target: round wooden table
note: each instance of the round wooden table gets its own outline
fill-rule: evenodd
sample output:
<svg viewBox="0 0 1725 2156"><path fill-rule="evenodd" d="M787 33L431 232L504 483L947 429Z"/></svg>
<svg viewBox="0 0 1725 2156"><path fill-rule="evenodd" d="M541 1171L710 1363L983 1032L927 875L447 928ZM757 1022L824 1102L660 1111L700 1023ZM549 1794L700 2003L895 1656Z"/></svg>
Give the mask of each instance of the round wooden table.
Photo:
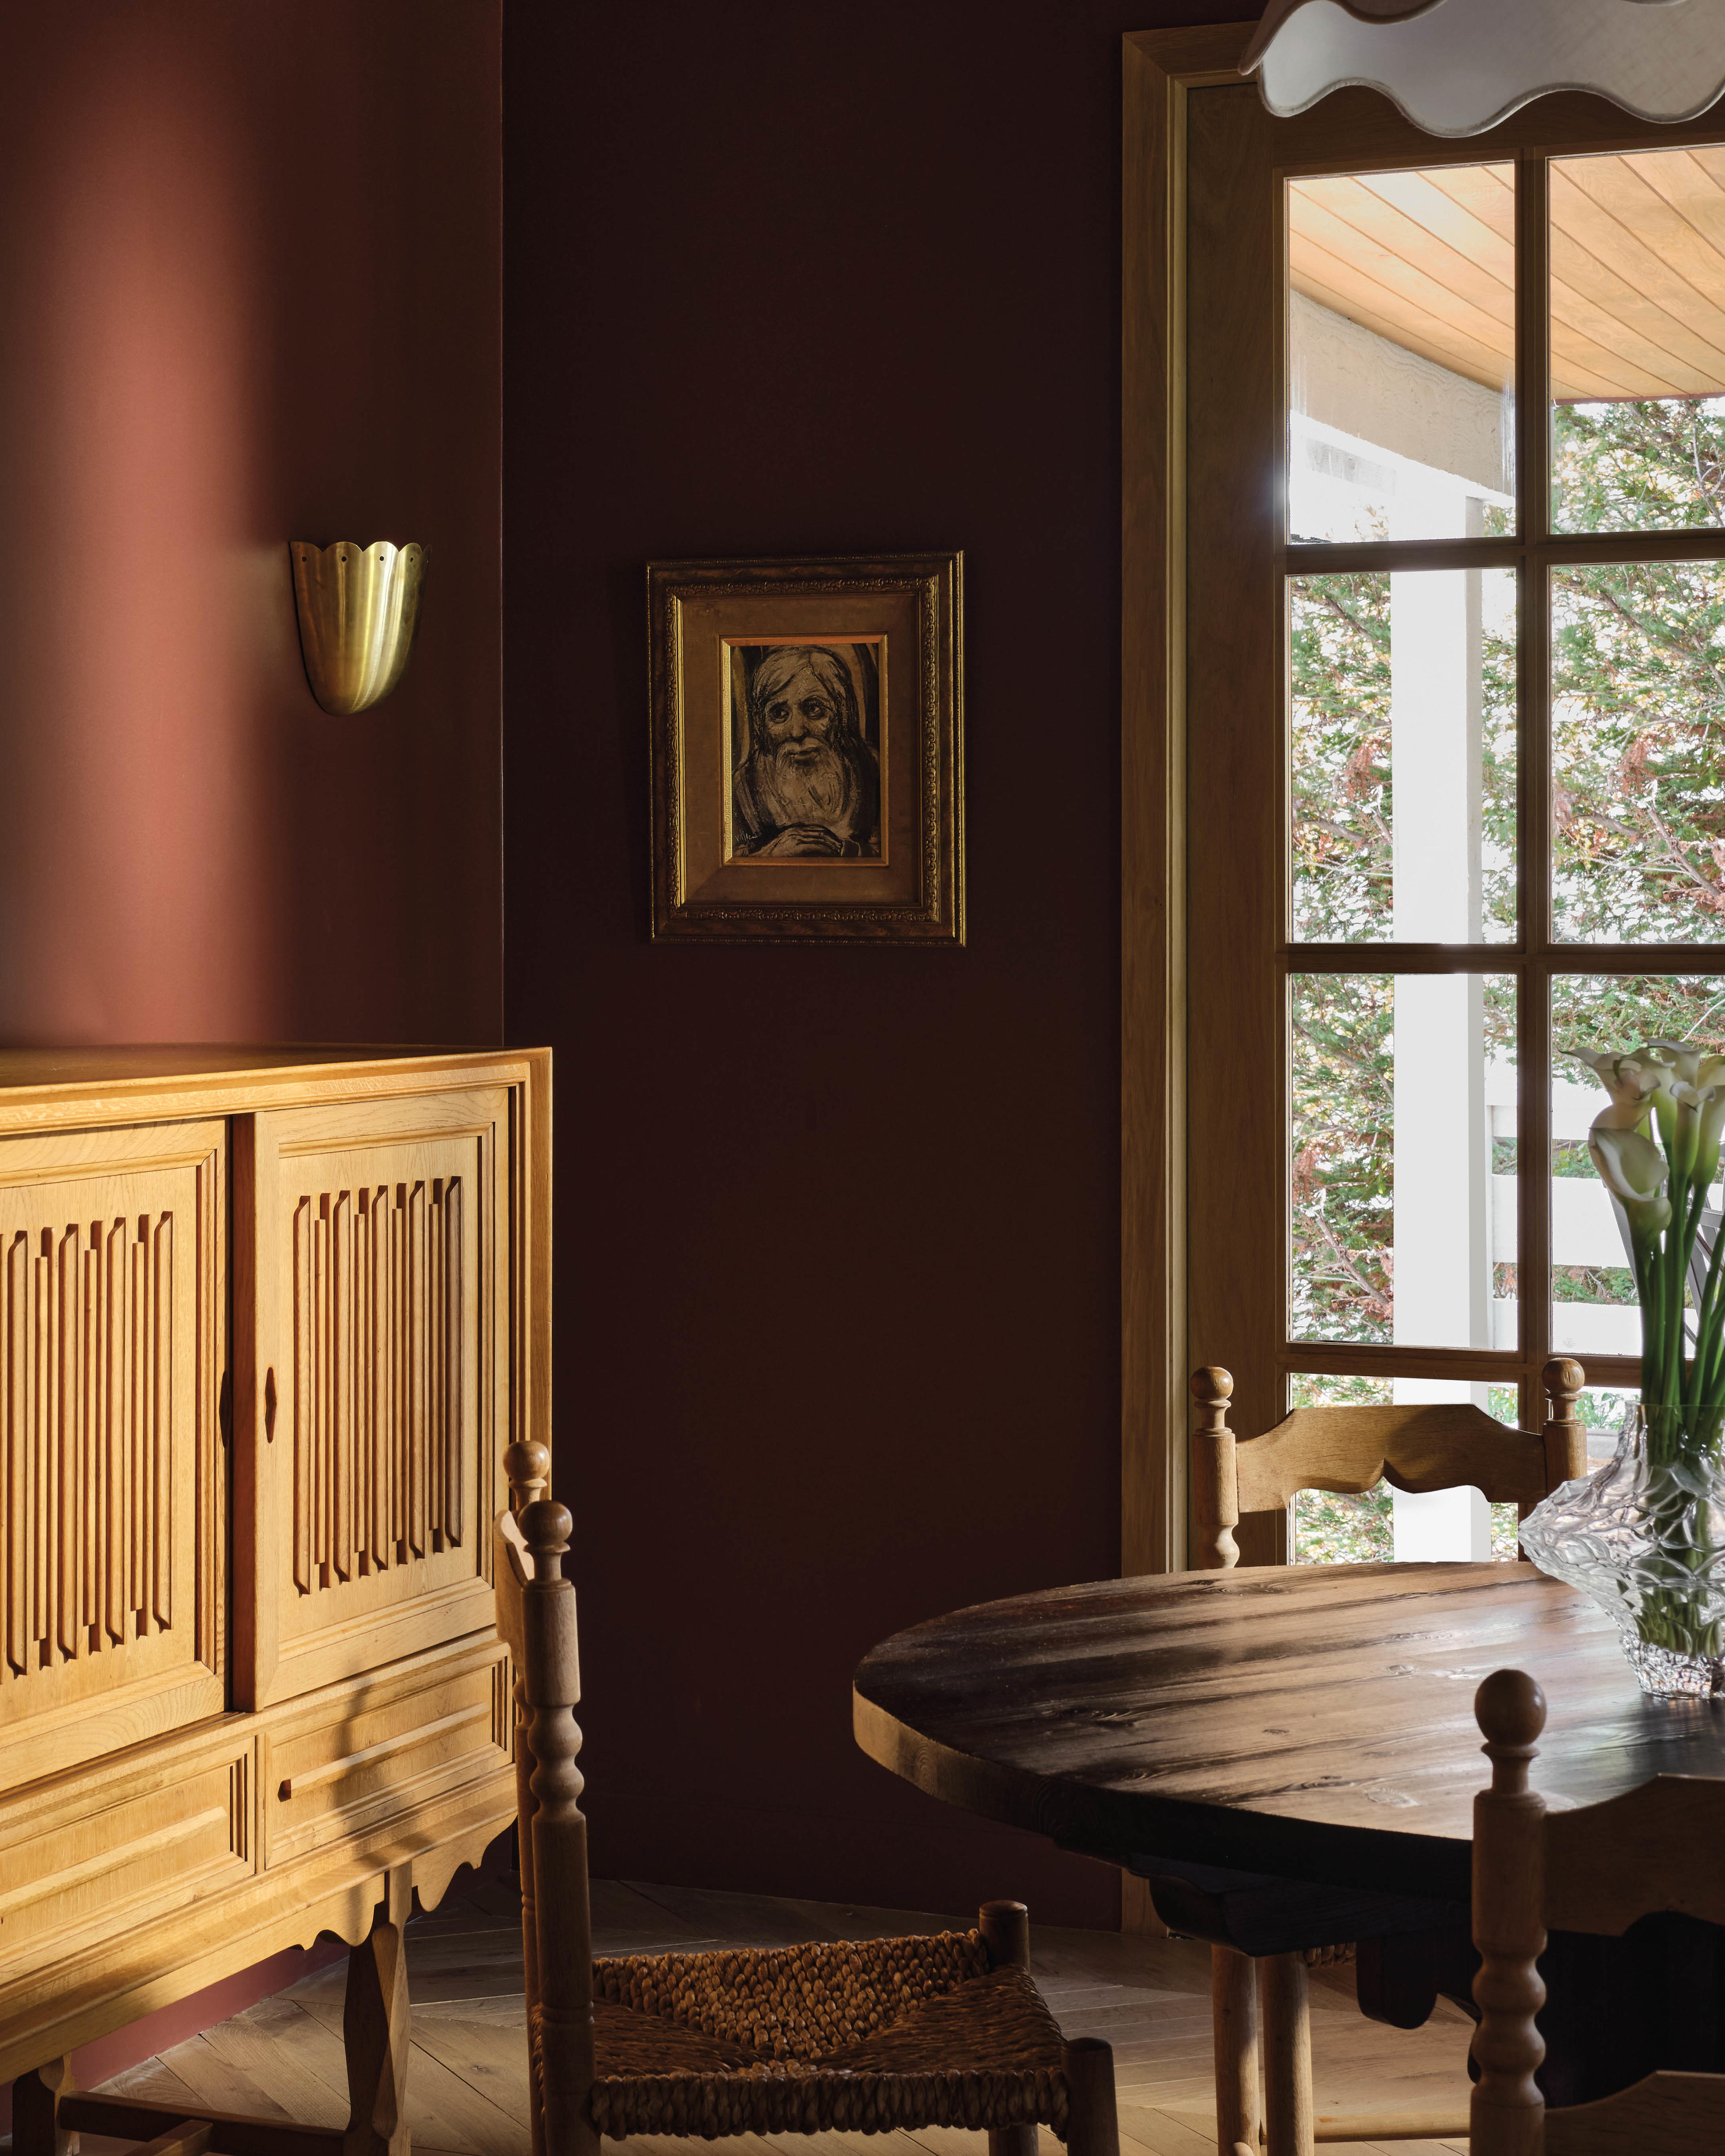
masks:
<svg viewBox="0 0 1725 2156"><path fill-rule="evenodd" d="M1254 1568L1101 1582L979 1605L908 1629L872 1650L854 1677L855 1735L869 1756L938 1799L1127 1866L1143 1851L1329 1885L1468 1902L1472 1797L1488 1778L1471 1710L1478 1682L1505 1666L1528 1670L1544 1688L1550 1711L1532 1780L1552 1804L1587 1804L1618 1794L1663 1771L1725 1776L1725 1704L1650 1702L1640 1692L1609 1620L1589 1601L1526 1563Z"/></svg>

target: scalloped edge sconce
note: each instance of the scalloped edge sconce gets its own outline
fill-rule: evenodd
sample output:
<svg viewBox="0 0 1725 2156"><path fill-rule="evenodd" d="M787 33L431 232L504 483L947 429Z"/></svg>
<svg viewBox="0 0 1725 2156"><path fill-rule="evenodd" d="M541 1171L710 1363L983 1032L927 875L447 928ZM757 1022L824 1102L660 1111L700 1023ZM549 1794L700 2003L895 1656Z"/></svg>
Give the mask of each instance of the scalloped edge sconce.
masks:
<svg viewBox="0 0 1725 2156"><path fill-rule="evenodd" d="M347 716L368 709L388 696L398 685L408 661L417 628L420 596L429 550L414 542L402 546L380 540L363 547L341 540L324 547L297 540L290 546L300 645L308 681L319 706L330 715Z"/></svg>

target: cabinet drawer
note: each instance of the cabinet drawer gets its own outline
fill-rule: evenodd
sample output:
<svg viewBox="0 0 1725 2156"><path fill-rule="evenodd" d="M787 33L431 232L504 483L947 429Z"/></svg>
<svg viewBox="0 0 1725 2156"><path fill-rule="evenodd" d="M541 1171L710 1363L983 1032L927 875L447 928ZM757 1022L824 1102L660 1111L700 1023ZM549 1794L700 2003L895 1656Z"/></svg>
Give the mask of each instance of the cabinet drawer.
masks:
<svg viewBox="0 0 1725 2156"><path fill-rule="evenodd" d="M191 1761L137 1773L117 1802L118 1777L49 1799L32 1792L0 1811L0 1975L11 1979L44 1961L64 1957L72 1947L129 1932L142 1921L245 1878L253 1870L249 1821L254 1741L248 1736L233 1738L223 1749L201 1744Z"/></svg>
<svg viewBox="0 0 1725 2156"><path fill-rule="evenodd" d="M264 1755L262 1804L264 1866L274 1868L341 1838L361 1835L495 1771L512 1757L509 1665L501 1645L488 1642L453 1655L422 1659L419 1667L325 1693L300 1712L272 1717Z"/></svg>

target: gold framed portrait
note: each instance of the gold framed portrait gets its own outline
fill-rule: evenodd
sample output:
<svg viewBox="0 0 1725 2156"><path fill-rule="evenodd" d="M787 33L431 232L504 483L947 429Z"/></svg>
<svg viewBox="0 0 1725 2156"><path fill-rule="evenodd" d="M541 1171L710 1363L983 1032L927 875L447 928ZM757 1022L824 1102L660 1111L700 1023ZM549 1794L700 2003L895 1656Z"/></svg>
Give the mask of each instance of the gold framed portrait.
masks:
<svg viewBox="0 0 1725 2156"><path fill-rule="evenodd" d="M660 562L648 564L653 801L653 935L655 940L963 942L961 552L854 559Z"/></svg>

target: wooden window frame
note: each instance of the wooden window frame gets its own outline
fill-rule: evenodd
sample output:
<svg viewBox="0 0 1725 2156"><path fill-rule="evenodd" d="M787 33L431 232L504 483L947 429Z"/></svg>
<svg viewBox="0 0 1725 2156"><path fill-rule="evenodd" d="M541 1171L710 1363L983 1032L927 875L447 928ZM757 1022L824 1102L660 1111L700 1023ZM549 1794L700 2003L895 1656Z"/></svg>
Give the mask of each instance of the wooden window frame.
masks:
<svg viewBox="0 0 1725 2156"><path fill-rule="evenodd" d="M1129 33L1123 40L1122 418L1122 1569L1123 1576L1182 1568L1187 1555L1186 1045L1184 578L1185 102L1193 88L1239 81L1238 65L1255 23Z"/></svg>
<svg viewBox="0 0 1725 2156"><path fill-rule="evenodd" d="M1241 84L1237 67L1255 23L1132 33L1123 40L1122 386L1122 1570L1126 1574L1180 1568L1188 1556L1188 1053L1213 1053L1219 1001L1204 1003L1194 1034L1188 1014L1187 855L1186 190L1188 99L1196 89ZM1518 185L1518 465L1524 523L1516 537L1467 542L1472 565L1514 567L1527 585L1558 562L1725 558L1725 529L1554 536L1548 531L1545 156L1648 145L1650 130L1623 114L1602 130L1599 100L1570 97L1539 102L1470 144L1432 143L1432 162L1517 158L1539 169L1538 186ZM1552 973L1725 973L1725 944L1553 945L1548 874L1540 871L1516 942L1476 947L1300 944L1253 953L1226 988L1203 968L1213 998L1269 993L1296 973L1414 971L1516 973L1520 983L1521 1158L1540 1163L1549 1158L1548 1029L1544 983ZM1535 1392L1548 1342L1548 1210L1522 1204L1517 1272L1540 1291L1523 1302L1518 1350L1410 1350L1353 1343L1240 1342L1249 1394L1267 1399L1291 1369L1449 1374L1464 1365ZM1373 107L1384 121L1385 165L1405 163L1406 122L1373 93L1353 90L1280 126L1293 157L1276 170L1323 169L1326 125L1369 138ZM1408 542L1288 547L1277 534L1266 562L1276 588L1299 572L1421 566L1421 548ZM1549 778L1543 727L1526 733L1519 825L1520 875L1549 855ZM1266 1153L1241 1165L1241 1187L1259 1192L1250 1231L1283 1264L1282 1237L1265 1224L1265 1203L1282 1220L1286 1192L1263 1188ZM1527 644L1521 697L1524 714L1543 706L1549 687L1547 639ZM1233 1103L1235 1115L1275 1116L1277 1155L1285 1143L1286 1101L1276 1086ZM1651 132L1662 146L1720 138L1725 113ZM1633 1358L1592 1357L1589 1373L1597 1383L1635 1383ZM1458 567L1458 543L1430 547L1432 566ZM1284 1557L1280 1531L1249 1555Z"/></svg>

